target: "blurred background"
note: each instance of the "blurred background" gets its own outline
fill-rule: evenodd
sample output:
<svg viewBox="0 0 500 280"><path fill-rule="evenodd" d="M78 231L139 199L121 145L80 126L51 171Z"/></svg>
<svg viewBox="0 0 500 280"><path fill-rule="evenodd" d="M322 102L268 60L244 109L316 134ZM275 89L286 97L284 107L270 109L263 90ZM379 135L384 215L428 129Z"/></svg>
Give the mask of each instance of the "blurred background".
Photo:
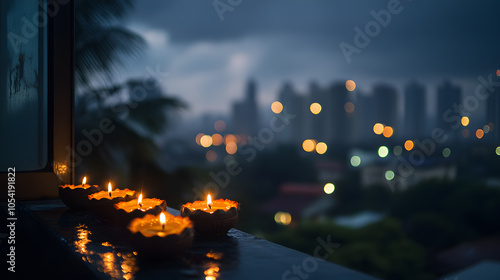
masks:
<svg viewBox="0 0 500 280"><path fill-rule="evenodd" d="M340 245L328 257L329 261L385 279L437 279L487 260L500 260L500 174L500 77L500 36L495 24L500 5L489 1L250 1L246 0L232 1L117 1L77 0L75 9L75 150L76 180L89 175L92 184L106 184L110 179L119 188L142 189L146 196L166 199L168 206L175 208L186 202L205 198L208 193L217 198L227 198L242 203L238 229L312 255L320 237Z"/></svg>

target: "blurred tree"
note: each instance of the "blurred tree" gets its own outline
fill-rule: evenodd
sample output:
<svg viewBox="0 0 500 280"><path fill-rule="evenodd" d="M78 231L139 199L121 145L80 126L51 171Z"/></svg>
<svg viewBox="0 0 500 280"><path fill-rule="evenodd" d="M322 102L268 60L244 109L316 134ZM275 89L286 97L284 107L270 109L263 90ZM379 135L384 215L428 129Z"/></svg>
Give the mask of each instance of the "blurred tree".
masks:
<svg viewBox="0 0 500 280"><path fill-rule="evenodd" d="M356 270L362 271L368 274L385 279L433 279L430 275L424 272L425 262L425 252L423 248L406 236L400 222L393 218L387 218L382 221L359 228L351 228L343 227L330 223L320 223L301 221L297 228L284 230L276 234L269 236L269 239L280 244L311 254L318 244L316 238L331 236L331 241L340 245L328 258L328 260Z"/></svg>
<svg viewBox="0 0 500 280"><path fill-rule="evenodd" d="M100 83L108 84L112 82L115 74L118 70L126 65L127 58L132 57L136 58L146 46L145 40L137 34L119 25L120 19L133 9L133 4L131 0L110 0L106 1L94 0L75 0L75 76L76 92L81 93L93 89L93 84Z"/></svg>
<svg viewBox="0 0 500 280"><path fill-rule="evenodd" d="M90 0L76 0L75 5L75 90L76 94L75 107L75 155L76 178L81 178L83 174L92 170L93 181L98 182L110 179L119 184L128 184L130 178L158 176L157 181L162 181L165 175L156 160L159 148L154 138L164 132L169 122L169 118L167 112L184 107L183 103L174 98L167 97L161 89L160 82L153 77L135 80L131 79L123 83L115 83L117 71L130 64L146 46L144 39L137 34L119 25L120 19L133 8L131 0L112 0L108 1ZM102 130L103 124L109 128Z"/></svg>

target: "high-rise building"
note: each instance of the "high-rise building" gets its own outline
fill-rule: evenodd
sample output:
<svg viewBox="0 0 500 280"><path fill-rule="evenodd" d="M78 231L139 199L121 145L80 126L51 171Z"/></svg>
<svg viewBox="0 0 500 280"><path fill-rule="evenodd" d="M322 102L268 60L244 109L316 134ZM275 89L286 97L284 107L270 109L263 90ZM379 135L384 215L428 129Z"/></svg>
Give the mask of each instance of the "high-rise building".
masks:
<svg viewBox="0 0 500 280"><path fill-rule="evenodd" d="M232 118L232 129L233 133L246 135L249 136L255 136L258 131L258 124L259 124L256 98L257 90L257 86L255 80L250 80L247 85L246 89L245 98L243 101L234 103L233 105Z"/></svg>
<svg viewBox="0 0 500 280"><path fill-rule="evenodd" d="M282 134L284 139L286 140L285 142L299 143L303 141L307 137L305 129L305 115L306 105L305 98L297 93L290 82L285 82L282 87L278 95L279 101L283 104L284 108L283 110L287 112L288 115L293 115L293 119L291 119L288 125Z"/></svg>
<svg viewBox="0 0 500 280"><path fill-rule="evenodd" d="M425 136L427 132L426 129L426 90L424 86L416 81L410 81L405 87L405 98L404 127L401 128L403 132L405 137L409 139L415 138L419 138Z"/></svg>
<svg viewBox="0 0 500 280"><path fill-rule="evenodd" d="M453 139L457 139L460 133L459 127L456 127L457 123L450 118L450 114L454 111L454 106L459 106L461 102L462 98L462 91L460 86L452 84L450 81L445 81L438 87L437 92L437 102L436 123L437 127L442 129Z"/></svg>
<svg viewBox="0 0 500 280"><path fill-rule="evenodd" d="M372 96L375 108L374 109L374 118L371 125L373 126L376 123L381 123L385 125L391 126L394 130L394 136L396 137L400 135L398 124L398 120L397 91L395 87L388 84L382 83L374 86Z"/></svg>
<svg viewBox="0 0 500 280"><path fill-rule="evenodd" d="M324 109L327 119L326 126L330 128L327 133L329 133L328 138L332 143L340 145L347 143L351 136L349 127L349 123L345 107L348 100L348 96L349 92L346 88L344 82L336 82L331 85L328 90L327 94L326 105Z"/></svg>
<svg viewBox="0 0 500 280"><path fill-rule="evenodd" d="M316 103L320 104L321 110L318 114L314 114L311 112L306 112L306 122L307 124L305 128L308 138L315 139L319 141L325 141L327 140L329 128L327 124L327 120L325 112L323 108L326 104L326 99L327 95L324 89L323 89L315 82L311 82L309 88L309 92L307 96L306 110L311 107L311 104Z"/></svg>
<svg viewBox="0 0 500 280"><path fill-rule="evenodd" d="M354 105L355 105L352 130L353 128L353 141L358 144L367 145L374 142L374 140L378 138L373 132L373 125L374 115L375 109L373 105L373 100L372 96L360 91L361 90L357 90L354 94L355 98Z"/></svg>

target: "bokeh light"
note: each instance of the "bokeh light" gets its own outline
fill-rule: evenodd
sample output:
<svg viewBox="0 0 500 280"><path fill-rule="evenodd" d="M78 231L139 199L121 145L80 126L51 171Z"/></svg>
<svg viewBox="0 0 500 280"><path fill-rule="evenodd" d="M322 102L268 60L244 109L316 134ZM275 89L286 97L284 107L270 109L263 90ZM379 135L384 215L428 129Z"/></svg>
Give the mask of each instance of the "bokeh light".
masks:
<svg viewBox="0 0 500 280"><path fill-rule="evenodd" d="M378 150L378 153L379 157L383 158L387 156L389 152L388 148L385 146L380 146Z"/></svg>
<svg viewBox="0 0 500 280"><path fill-rule="evenodd" d="M277 101L276 101L271 104L271 109L273 113L278 114L282 112L283 108L283 106L281 102Z"/></svg>
<svg viewBox="0 0 500 280"><path fill-rule="evenodd" d="M467 116L463 116L461 119L461 123L464 127L468 125L470 121L468 117Z"/></svg>
<svg viewBox="0 0 500 280"><path fill-rule="evenodd" d="M385 176L386 180L388 180L389 181L394 179L395 175L393 171L391 170L389 170L385 172Z"/></svg>
<svg viewBox="0 0 500 280"><path fill-rule="evenodd" d="M361 158L358 156L352 156L350 160L351 165L354 167L358 167L361 163Z"/></svg>
<svg viewBox="0 0 500 280"><path fill-rule="evenodd" d="M318 142L320 143L316 144L316 152L319 154L324 154L327 150L327 144L323 142Z"/></svg>
<svg viewBox="0 0 500 280"><path fill-rule="evenodd" d="M379 135L383 133L384 129L384 125L380 123L376 123L373 127L373 130L375 134Z"/></svg>
<svg viewBox="0 0 500 280"><path fill-rule="evenodd" d="M500 156L500 146L498 146L495 151L496 155Z"/></svg>
<svg viewBox="0 0 500 280"><path fill-rule="evenodd" d="M411 140L407 140L406 142L405 140L404 146L407 151L411 151L413 149L414 145L413 141Z"/></svg>
<svg viewBox="0 0 500 280"><path fill-rule="evenodd" d="M481 129L477 129L476 132L476 137L479 139L483 138L484 134L484 131Z"/></svg>
<svg viewBox="0 0 500 280"><path fill-rule="evenodd" d="M393 153L396 155L401 155L402 151L403 150L401 146L397 145L399 146L395 146L393 149Z"/></svg>
<svg viewBox="0 0 500 280"><path fill-rule="evenodd" d="M486 134L490 132L490 126L488 125L484 125L483 128L484 133Z"/></svg>
<svg viewBox="0 0 500 280"><path fill-rule="evenodd" d="M305 152L311 152L315 150L316 144L314 140L310 139L307 139L303 141L302 146Z"/></svg>
<svg viewBox="0 0 500 280"><path fill-rule="evenodd" d="M335 188L334 184L332 183L329 183L325 184L324 188L324 192L327 194L330 194L334 192Z"/></svg>
<svg viewBox="0 0 500 280"><path fill-rule="evenodd" d="M226 152L231 155L236 153L237 151L237 146L236 142L232 141L226 144Z"/></svg>
<svg viewBox="0 0 500 280"><path fill-rule="evenodd" d="M356 83L352 80L347 80L345 84L347 90L350 91L354 91L356 87Z"/></svg>
<svg viewBox="0 0 500 280"><path fill-rule="evenodd" d="M214 146L218 146L222 144L223 143L223 139L222 135L221 135L217 133L212 135L212 143Z"/></svg>
<svg viewBox="0 0 500 280"><path fill-rule="evenodd" d="M496 74L498 76L500 76L500 69L497 69Z"/></svg>
<svg viewBox="0 0 500 280"><path fill-rule="evenodd" d="M348 103L345 103L344 108L347 113L353 113L355 108L354 104L350 102L346 102Z"/></svg>
<svg viewBox="0 0 500 280"><path fill-rule="evenodd" d="M224 121L223 120L219 120L215 122L214 127L218 132L222 132L225 129L226 125Z"/></svg>
<svg viewBox="0 0 500 280"><path fill-rule="evenodd" d="M310 106L310 111L314 114L319 114L321 112L322 108L320 104L318 103L312 103Z"/></svg>
<svg viewBox="0 0 500 280"><path fill-rule="evenodd" d="M275 214L274 219L276 223L284 225L288 225L291 223L292 219L291 214L287 212L282 212L280 211Z"/></svg>
<svg viewBox="0 0 500 280"><path fill-rule="evenodd" d="M387 138L391 137L393 134L393 128L389 126L385 126L387 127L384 127L383 132L383 136Z"/></svg>
<svg viewBox="0 0 500 280"><path fill-rule="evenodd" d="M443 156L444 157L446 158L450 156L451 154L451 150L448 148L444 148L442 152Z"/></svg>
<svg viewBox="0 0 500 280"><path fill-rule="evenodd" d="M200 140L201 147L202 146L206 148L210 147L212 144L212 137L209 135L203 135Z"/></svg>
<svg viewBox="0 0 500 280"><path fill-rule="evenodd" d="M226 144L226 145L231 142L235 142L236 144L237 140L237 137L231 134L226 134L224 137L224 141Z"/></svg>
<svg viewBox="0 0 500 280"><path fill-rule="evenodd" d="M217 153L214 151L210 150L208 151L207 151L206 155L206 159L211 162L215 161L217 158Z"/></svg>
<svg viewBox="0 0 500 280"><path fill-rule="evenodd" d="M201 139L204 135L203 133L198 133L195 139L196 143L199 145L201 145L200 141Z"/></svg>

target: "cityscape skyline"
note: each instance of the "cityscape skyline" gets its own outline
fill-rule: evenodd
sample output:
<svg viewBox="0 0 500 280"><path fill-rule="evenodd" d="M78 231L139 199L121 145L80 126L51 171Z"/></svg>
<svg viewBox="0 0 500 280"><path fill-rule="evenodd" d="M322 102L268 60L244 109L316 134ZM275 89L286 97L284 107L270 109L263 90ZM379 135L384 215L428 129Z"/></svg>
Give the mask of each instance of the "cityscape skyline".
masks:
<svg viewBox="0 0 500 280"><path fill-rule="evenodd" d="M475 112L467 112L468 124L462 128L470 131L466 137L456 128L452 129L451 125L452 121L437 117L443 115L445 111L461 105L466 95L459 83L444 79L438 85L428 85L413 78L406 83L403 91L395 85L387 82L380 82L373 85L371 90L361 90L357 87L351 92L346 89L345 82L338 80L325 87L320 86L317 82L311 81L307 91L297 90L290 81L283 82L281 89L277 91L274 101L281 101L285 107L289 103L288 109L294 112L300 117L294 120L291 130L283 132L280 137L292 139L297 142L309 138L323 139L332 143L346 141L361 143L360 138L370 142L376 139L373 133L373 124L378 123L391 126L394 135L393 139L413 139L429 136L433 128L441 128L445 130L456 130L455 136L464 139L473 136L476 129L484 129L484 125L499 121L494 119L498 114L499 102L495 94L490 97L492 102L483 101ZM241 90L241 98L233 100L231 114L205 112L201 118L205 120L203 125L199 126L194 130L199 131L205 126L208 134L210 125L206 118L224 120L233 133L241 132L241 128L235 128L235 123L240 125L248 125L249 119L260 118L259 127L273 115L270 104L260 105L258 101L260 94L258 90L258 80L251 78L246 87L247 95L249 87L254 91L250 99L245 94L245 89ZM245 100L253 100L252 117L245 116L243 106ZM316 115L310 112L309 106L313 103L317 103L323 106L321 113ZM334 135L333 130L337 129L349 131L342 136ZM332 110L329 104L339 104L338 110ZM197 116L180 122L196 122ZM497 140L498 133L494 127L491 131ZM235 111L240 119L246 121L234 121ZM433 101L436 106L429 106ZM342 120L334 123L333 119ZM352 105L352 109L345 108ZM346 130L346 126L353 128ZM256 131L255 127L250 131Z"/></svg>

